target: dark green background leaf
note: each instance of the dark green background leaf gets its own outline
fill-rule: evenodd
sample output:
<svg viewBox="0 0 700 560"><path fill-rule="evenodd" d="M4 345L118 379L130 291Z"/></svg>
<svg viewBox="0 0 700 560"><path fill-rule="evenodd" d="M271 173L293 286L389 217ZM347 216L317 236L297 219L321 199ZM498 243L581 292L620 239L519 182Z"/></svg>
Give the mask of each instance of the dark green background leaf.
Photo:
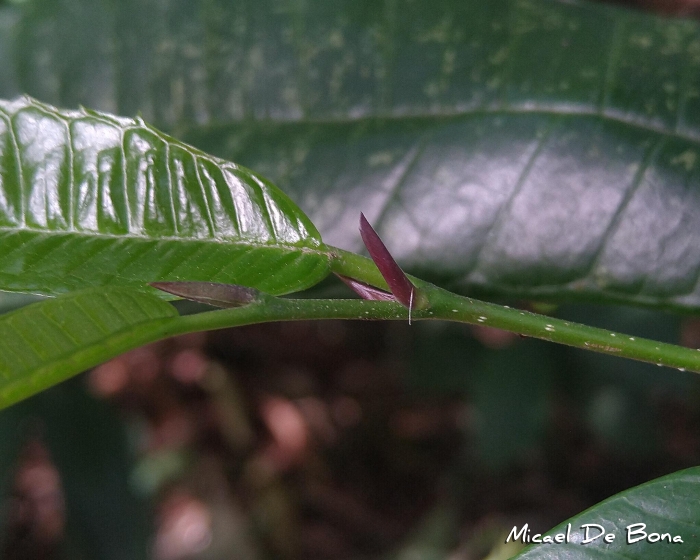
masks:
<svg viewBox="0 0 700 560"><path fill-rule="evenodd" d="M498 293L623 301L690 309L700 307L700 190L700 26L695 22L660 18L598 4L549 0L311 1L144 1L30 0L18 8L6 8L5 20L15 39L5 41L0 75L9 77L0 90L6 96L22 91L62 106L85 105L128 115L141 111L146 119L208 150L268 175L308 212L328 243L354 250L360 248L355 221L362 209L407 268L460 290L479 288Z"/></svg>
<svg viewBox="0 0 700 560"><path fill-rule="evenodd" d="M571 525L571 542L567 544L544 544L532 546L512 560L567 558L571 560L587 560L624 557L628 559L657 558L678 559L695 558L700 550L700 468L691 468L652 481L617 495L568 520ZM638 541L631 544L627 543L627 526L644 522L647 528L633 527L632 531L644 530L647 534L656 533L669 533L671 537L679 535L683 542L678 543ZM612 543L602 543L603 538L582 546L581 540L585 538L583 524L601 524L606 532L617 535ZM566 531L566 521L547 533L553 535ZM601 532L591 529L589 538ZM642 533L633 533L632 539L639 537Z"/></svg>
<svg viewBox="0 0 700 560"><path fill-rule="evenodd" d="M0 487L6 500L0 519L0 535L5 546L11 486L19 466L20 451L32 439L37 438L47 447L60 479L60 484L64 492L67 518L66 539L62 546L63 557L73 560L91 559L118 560L144 560L151 557L149 552L152 527L150 505L138 498L128 484L134 460L127 443L127 428L112 406L93 398L86 392L83 377L55 387L2 412L0 418Z"/></svg>
<svg viewBox="0 0 700 560"><path fill-rule="evenodd" d="M244 168L211 157L157 132L139 119L125 119L85 110L61 112L26 97L0 104L0 289L54 294L90 286L141 284L158 280L210 280L256 287L268 292L289 293L313 285L327 274L330 259L313 225L285 195L268 182Z"/></svg>

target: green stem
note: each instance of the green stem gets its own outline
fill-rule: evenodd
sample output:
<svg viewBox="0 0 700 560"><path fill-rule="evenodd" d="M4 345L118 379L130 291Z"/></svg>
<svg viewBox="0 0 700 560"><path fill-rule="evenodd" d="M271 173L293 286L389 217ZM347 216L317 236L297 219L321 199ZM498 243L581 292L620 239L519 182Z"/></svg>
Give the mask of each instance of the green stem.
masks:
<svg viewBox="0 0 700 560"><path fill-rule="evenodd" d="M299 320L342 319L373 320L408 320L408 310L396 302L378 301L368 301L357 299L346 300L326 299L285 299L264 295L259 301L245 306L190 315L179 317L163 326L159 334L161 338L198 331L211 330L258 323Z"/></svg>
<svg viewBox="0 0 700 560"><path fill-rule="evenodd" d="M334 257L331 262L331 268L332 272L361 281L370 285L386 290L389 290L386 282L373 261L366 257L340 249L331 247ZM418 280L409 276L413 282Z"/></svg>
<svg viewBox="0 0 700 560"><path fill-rule="evenodd" d="M700 372L700 351L640 338L518 310L455 295L416 278L410 277L414 284L428 296L430 303L430 318L480 324L524 335L594 351L696 372ZM373 262L365 257L334 248L337 257L332 263L333 272L354 278L375 286L386 289L386 285ZM420 319L420 313L415 313L416 319Z"/></svg>
<svg viewBox="0 0 700 560"><path fill-rule="evenodd" d="M413 320L440 320L483 325L588 350L696 372L700 372L700 351L631 336L480 301L456 295L424 282L416 282L430 304L426 309L412 311ZM158 334L158 339L191 332L277 321L335 319L386 320L408 320L408 310L397 302L353 300L282 299L263 295L260 300L247 306L180 317L163 325Z"/></svg>
<svg viewBox="0 0 700 560"><path fill-rule="evenodd" d="M674 345L631 336L520 310L462 297L435 287L427 288L431 317L449 321L451 315L457 321L488 326L524 335L588 350L700 373L700 351Z"/></svg>

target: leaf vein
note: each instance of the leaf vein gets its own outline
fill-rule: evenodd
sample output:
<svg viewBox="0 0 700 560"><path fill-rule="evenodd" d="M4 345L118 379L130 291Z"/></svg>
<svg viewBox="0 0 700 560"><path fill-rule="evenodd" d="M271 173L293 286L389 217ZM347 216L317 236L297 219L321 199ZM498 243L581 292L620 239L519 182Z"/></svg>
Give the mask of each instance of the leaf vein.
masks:
<svg viewBox="0 0 700 560"><path fill-rule="evenodd" d="M552 119L538 140L534 149L528 158L513 187L507 199L499 208L491 224L484 235L484 240L473 259L472 272L478 269L482 258L490 244L493 243L501 226L505 221L509 213L515 199L518 195L523 187L535 163L542 152L546 143L554 130L560 122L560 119Z"/></svg>
<svg viewBox="0 0 700 560"><path fill-rule="evenodd" d="M600 263L607 243L612 237L620 224L626 208L627 208L642 184L647 171L654 160L667 141L667 138L660 137L654 145L647 149L633 178L617 208L611 217L608 225L601 236L601 240L598 248L595 253L593 258L589 264L588 269L581 277L584 278L594 275L596 269Z"/></svg>

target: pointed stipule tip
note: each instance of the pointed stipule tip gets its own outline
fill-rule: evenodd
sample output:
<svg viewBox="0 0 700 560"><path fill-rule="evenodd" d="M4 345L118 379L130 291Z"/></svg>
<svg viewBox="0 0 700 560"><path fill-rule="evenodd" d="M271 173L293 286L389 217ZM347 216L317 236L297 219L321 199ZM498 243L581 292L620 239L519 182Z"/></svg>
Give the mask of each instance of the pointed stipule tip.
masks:
<svg viewBox="0 0 700 560"><path fill-rule="evenodd" d="M232 285L207 282L185 281L175 281L173 282L155 282L148 284L152 287L170 294L193 301L224 308L244 306L259 300L263 294L257 290L237 285Z"/></svg>
<svg viewBox="0 0 700 560"><path fill-rule="evenodd" d="M375 263L397 301L410 309L416 308L421 309L427 307L427 301L424 295L416 288L396 262L376 232L368 222L363 213L360 214L360 232L364 243L372 259Z"/></svg>

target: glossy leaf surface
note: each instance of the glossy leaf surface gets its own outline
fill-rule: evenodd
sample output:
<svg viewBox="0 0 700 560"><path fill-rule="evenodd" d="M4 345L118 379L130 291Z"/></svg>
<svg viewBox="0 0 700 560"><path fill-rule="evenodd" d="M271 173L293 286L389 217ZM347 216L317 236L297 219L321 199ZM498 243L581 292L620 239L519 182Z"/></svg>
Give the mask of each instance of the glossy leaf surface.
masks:
<svg viewBox="0 0 700 560"><path fill-rule="evenodd" d="M566 534L567 523L571 523L570 542L534 545L512 559L514 560L555 559L566 558L572 560L596 560L624 558L631 560L654 558L678 559L696 558L700 550L700 468L695 467L666 476L621 493L591 508L549 531L546 535ZM586 544L581 543L586 537L584 524L595 524L603 527L606 533L616 535L612 543L604 543L604 536ZM590 526L588 538L600 535L601 531ZM643 534L671 535L661 540L657 537L643 538ZM681 538L682 542L667 542L677 536ZM646 526L635 525L642 523Z"/></svg>
<svg viewBox="0 0 700 560"><path fill-rule="evenodd" d="M215 153L269 176L308 213L329 244L360 251L355 220L363 210L406 270L463 291L478 287L494 292L634 302L696 310L700 307L700 226L700 27L696 22L670 19L583 1L529 0L424 0L391 2L215 0L203 3L143 1L36 0L6 8L5 56L0 63L5 98L23 91L62 106L84 105L127 115L141 111L146 119Z"/></svg>
<svg viewBox="0 0 700 560"><path fill-rule="evenodd" d="M353 228L356 214L363 210L405 270L460 291L478 288L494 293L603 301L622 301L698 310L700 306L700 158L700 97L700 26L695 22L656 18L643 14L584 3L499 1L459 3L445 2L404 5L370 28L392 46L374 51L388 78L362 98L354 97L358 83L347 78L335 101L347 104L342 117L330 117L331 91L297 121L192 133L190 140L268 174L309 213L328 243L353 250L361 249ZM316 59L319 65L341 67L343 59L328 46ZM361 68L358 42L347 39L354 59ZM337 27L350 35L363 32L351 24Z"/></svg>
<svg viewBox="0 0 700 560"><path fill-rule="evenodd" d="M149 341L149 336L160 326L176 318L178 314L171 305L155 296L127 288L94 288L39 302L10 313L0 316L0 408L6 407L131 348Z"/></svg>
<svg viewBox="0 0 700 560"><path fill-rule="evenodd" d="M214 158L159 133L139 119L124 119L89 111L60 111L27 98L0 104L0 289L51 294L98 285L128 285L160 280L217 280L257 287L272 293L288 293L314 284L327 273L329 258L313 225L281 191L245 168Z"/></svg>

